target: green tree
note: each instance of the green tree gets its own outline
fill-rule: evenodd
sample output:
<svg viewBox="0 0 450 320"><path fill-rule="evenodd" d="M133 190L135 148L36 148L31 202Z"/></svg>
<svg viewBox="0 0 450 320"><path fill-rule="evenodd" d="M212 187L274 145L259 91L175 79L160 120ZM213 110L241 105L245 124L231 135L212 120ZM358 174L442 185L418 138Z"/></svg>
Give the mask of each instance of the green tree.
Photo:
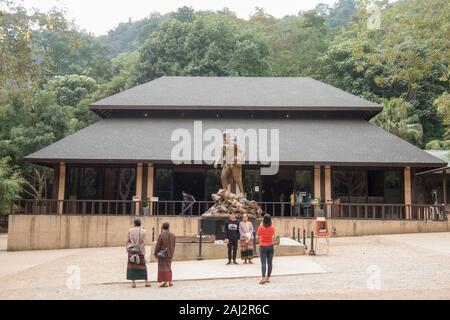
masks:
<svg viewBox="0 0 450 320"><path fill-rule="evenodd" d="M425 147L426 150L450 150L450 140L443 141L439 140L435 140L428 142Z"/></svg>
<svg viewBox="0 0 450 320"><path fill-rule="evenodd" d="M448 60L449 43L447 37L450 20L450 10L441 10L449 4L444 0L434 0L426 1L410 0L397 2L390 4L382 3L381 19L381 30L372 30L367 27L368 12L366 6L366 1L359 1L357 20L350 24L350 31L336 37L329 49L318 60L318 67L317 77L333 85L379 103L382 99L402 98L412 105L413 111L419 118L423 128L425 143L443 137L442 120L433 106L435 100L449 89Z"/></svg>
<svg viewBox="0 0 450 320"><path fill-rule="evenodd" d="M40 60L42 60L42 65L47 76L59 75L76 74L85 75L102 81L106 81L111 77L111 73L109 57L111 48L90 35L76 30L69 25L61 30L56 29L39 31L35 32L36 51L40 54Z"/></svg>
<svg viewBox="0 0 450 320"><path fill-rule="evenodd" d="M0 83L10 89L23 88L39 75L38 69L37 65L33 59L33 47L31 39L31 26L39 21L37 14L32 15L28 15L26 9L10 1L0 0Z"/></svg>
<svg viewBox="0 0 450 320"><path fill-rule="evenodd" d="M447 91L434 101L433 105L436 109L439 116L442 118L442 122L444 126L444 134L443 136L444 140L450 140L450 95Z"/></svg>
<svg viewBox="0 0 450 320"><path fill-rule="evenodd" d="M11 159L7 157L0 159L0 214L8 214L10 210L11 199L12 200L20 198L20 194L22 190L22 186L25 184L25 180L22 176L20 171L15 167L11 163Z"/></svg>
<svg viewBox="0 0 450 320"><path fill-rule="evenodd" d="M352 17L357 13L357 4L355 0L338 0L333 6L328 8L328 13L326 17L326 25L331 28L348 28L350 22ZM318 9L323 11L324 9L323 5L316 7L316 11Z"/></svg>
<svg viewBox="0 0 450 320"><path fill-rule="evenodd" d="M45 89L52 91L55 96L55 101L58 105L65 106L75 106L84 98L88 95L96 91L98 87L96 81L92 78L86 76L80 75L67 75L63 76L56 76L49 81Z"/></svg>
<svg viewBox="0 0 450 320"><path fill-rule="evenodd" d="M252 14L249 19L250 23L262 24L268 26L275 24L277 21L277 19L271 15L265 12L264 8L260 7L256 7L255 9L255 13Z"/></svg>
<svg viewBox="0 0 450 320"><path fill-rule="evenodd" d="M433 105L436 109L439 116L441 117L444 128L444 133L442 141L438 139L430 141L425 147L426 149L435 150L450 150L450 96L447 91L434 101Z"/></svg>
<svg viewBox="0 0 450 320"><path fill-rule="evenodd" d="M170 14L164 15L155 12L150 14L149 16L141 20L121 23L115 28L109 31L106 35L98 37L99 40L111 48L110 53L111 57L115 57L122 53L126 53L138 49L147 38L154 32L158 31L162 22L166 21L170 18Z"/></svg>
<svg viewBox="0 0 450 320"><path fill-rule="evenodd" d="M330 40L330 36L324 23L326 19L315 12L317 11L300 12L297 16L292 16L286 17L269 27L260 27L259 31L266 35L265 38L268 44L270 51L269 61L272 74L276 76L310 76L315 73L317 57L322 55L328 47Z"/></svg>
<svg viewBox="0 0 450 320"><path fill-rule="evenodd" d="M418 116L412 113L412 106L404 100L400 98L395 98L388 101L383 101L383 111L372 120L373 123L390 132L408 141L415 143L420 143L423 136L423 129Z"/></svg>
<svg viewBox="0 0 450 320"><path fill-rule="evenodd" d="M262 41L252 34L240 30L234 18L224 14L204 14L196 16L195 20L191 22L181 22L177 20L172 20L162 25L160 31L152 34L141 49L136 74L137 83L142 83L166 75L220 76L235 75L257 76L266 74L268 69L266 58L268 54L267 48Z"/></svg>
<svg viewBox="0 0 450 320"><path fill-rule="evenodd" d="M56 104L53 92L43 90L36 93L32 100L31 107L29 111L23 113L23 117L19 119L19 124L12 126L9 132L3 132L0 138L0 157L10 156L15 163L24 166L23 157L48 145L66 136L69 132L69 125L72 112L71 107L63 107ZM15 116L12 109L11 111L7 110L4 114L2 122L14 121ZM20 101L23 106L23 101L18 99L18 106ZM16 106L8 106L11 108L16 108Z"/></svg>
<svg viewBox="0 0 450 320"><path fill-rule="evenodd" d="M172 15L173 18L181 22L192 22L195 18L195 13L192 7L190 7L184 6L180 8L175 12Z"/></svg>

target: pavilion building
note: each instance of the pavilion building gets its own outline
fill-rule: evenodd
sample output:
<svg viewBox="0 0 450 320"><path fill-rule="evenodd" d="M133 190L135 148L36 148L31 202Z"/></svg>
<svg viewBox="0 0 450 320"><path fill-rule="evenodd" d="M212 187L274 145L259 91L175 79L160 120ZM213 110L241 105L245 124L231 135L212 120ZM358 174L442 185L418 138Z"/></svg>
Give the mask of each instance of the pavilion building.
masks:
<svg viewBox="0 0 450 320"><path fill-rule="evenodd" d="M311 78L181 77L162 77L98 101L91 105L91 110L101 117L100 121L26 157L26 161L54 169L53 206L45 205L46 213L87 214L156 214L177 215L181 213L181 192L185 191L193 195L197 201L193 213L200 214L207 210L212 194L220 188L219 172L210 164L200 163L192 156L192 163L174 164L170 156L175 143L171 137L175 130L182 129L195 135L195 122L200 120L203 129L279 130L279 169L276 175L261 175L261 159L243 166L244 192L248 198L260 202L266 211L276 216L313 216L316 212L310 208L312 198L324 204L327 216L340 218L411 219L420 218L421 210L414 210L415 206L434 204L421 202L427 190L417 186L416 174L445 167L447 163L369 122L375 116L383 110L381 106ZM292 193L301 204L299 212L289 202ZM438 204L447 203L446 190ZM443 187L448 189L448 182L444 182ZM150 211L144 211L150 202Z"/></svg>

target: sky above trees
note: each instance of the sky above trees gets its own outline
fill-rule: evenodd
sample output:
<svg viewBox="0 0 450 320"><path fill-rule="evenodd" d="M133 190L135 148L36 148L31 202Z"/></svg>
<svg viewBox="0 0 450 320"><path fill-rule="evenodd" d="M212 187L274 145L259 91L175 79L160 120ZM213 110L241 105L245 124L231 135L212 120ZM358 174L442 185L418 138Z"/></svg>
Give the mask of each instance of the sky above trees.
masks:
<svg viewBox="0 0 450 320"><path fill-rule="evenodd" d="M110 30L117 26L120 22L127 22L130 18L134 21L147 17L152 12L157 12L164 14L174 11L179 7L188 6L196 10L221 10L226 7L232 11L234 11L239 18L246 19L255 12L255 7L262 7L273 16L277 18L281 18L286 15L297 15L300 10L309 10L314 9L317 4L322 3L333 5L337 0L226 0L163 0L159 1L151 0L107 0L23 0L24 7L29 8L37 8L41 11L49 11L55 6L61 9L67 10L67 16L75 21L77 25L89 32L99 35L105 34ZM101 13L101 19L99 19L99 13Z"/></svg>

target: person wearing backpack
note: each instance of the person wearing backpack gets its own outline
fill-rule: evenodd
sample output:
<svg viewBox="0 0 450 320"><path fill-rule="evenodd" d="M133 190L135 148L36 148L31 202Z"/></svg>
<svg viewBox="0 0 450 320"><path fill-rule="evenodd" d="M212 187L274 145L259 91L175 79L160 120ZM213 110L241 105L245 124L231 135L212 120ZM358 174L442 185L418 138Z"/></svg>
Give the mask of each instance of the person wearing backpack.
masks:
<svg viewBox="0 0 450 320"><path fill-rule="evenodd" d="M176 242L176 238L174 234L169 231L170 224L166 222L162 226L163 232L159 236L155 247L154 254L158 261L158 271L157 282L162 283L159 287L169 287L173 286L171 265L175 250Z"/></svg>
<svg viewBox="0 0 450 320"><path fill-rule="evenodd" d="M141 220L137 218L134 222L134 227L130 228L127 235L126 246L127 251L128 255L127 274L127 280L132 280L132 288L136 288L136 280L145 280L145 287L150 287L148 280L147 270L145 256L145 248L146 232L141 226Z"/></svg>

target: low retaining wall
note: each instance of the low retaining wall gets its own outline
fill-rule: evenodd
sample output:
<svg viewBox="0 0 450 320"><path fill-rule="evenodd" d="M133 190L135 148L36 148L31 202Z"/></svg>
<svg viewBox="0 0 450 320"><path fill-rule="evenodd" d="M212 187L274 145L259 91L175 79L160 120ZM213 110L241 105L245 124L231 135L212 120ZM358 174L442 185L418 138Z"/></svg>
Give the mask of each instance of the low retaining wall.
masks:
<svg viewBox="0 0 450 320"><path fill-rule="evenodd" d="M35 250L81 248L100 247L111 247L124 246L128 230L133 224L135 216L95 216L47 215L12 215L9 219L8 246L8 251ZM198 218L162 217L140 217L143 226L147 232L146 244L150 245L152 241L152 228L155 227L155 240L158 235L163 223L169 222L174 233L181 236L196 235L198 227Z"/></svg>
<svg viewBox="0 0 450 320"><path fill-rule="evenodd" d="M11 215L9 219L8 242L8 251L59 249L99 247L112 247L124 245L127 232L132 225L135 217L131 216L94 216L48 215ZM400 221L378 220L344 220L332 219L328 221L331 229L335 227L336 233L332 235L339 237L407 233L430 232L450 232L450 221ZM156 238L164 222L170 222L172 232L179 236L191 236L197 234L199 217L141 217L143 226L147 231L147 244L150 245L152 241L152 228L155 227ZM308 234L313 230L315 220L288 218L273 218L276 234L285 237L292 237L294 227L301 230L305 229Z"/></svg>
<svg viewBox="0 0 450 320"><path fill-rule="evenodd" d="M450 221L413 221L391 220L361 220L327 219L330 231L331 237L345 237L390 234L420 233L437 232L450 232ZM314 230L315 224L315 219L273 219L277 233L292 237L294 228L302 230L306 230L308 236Z"/></svg>

